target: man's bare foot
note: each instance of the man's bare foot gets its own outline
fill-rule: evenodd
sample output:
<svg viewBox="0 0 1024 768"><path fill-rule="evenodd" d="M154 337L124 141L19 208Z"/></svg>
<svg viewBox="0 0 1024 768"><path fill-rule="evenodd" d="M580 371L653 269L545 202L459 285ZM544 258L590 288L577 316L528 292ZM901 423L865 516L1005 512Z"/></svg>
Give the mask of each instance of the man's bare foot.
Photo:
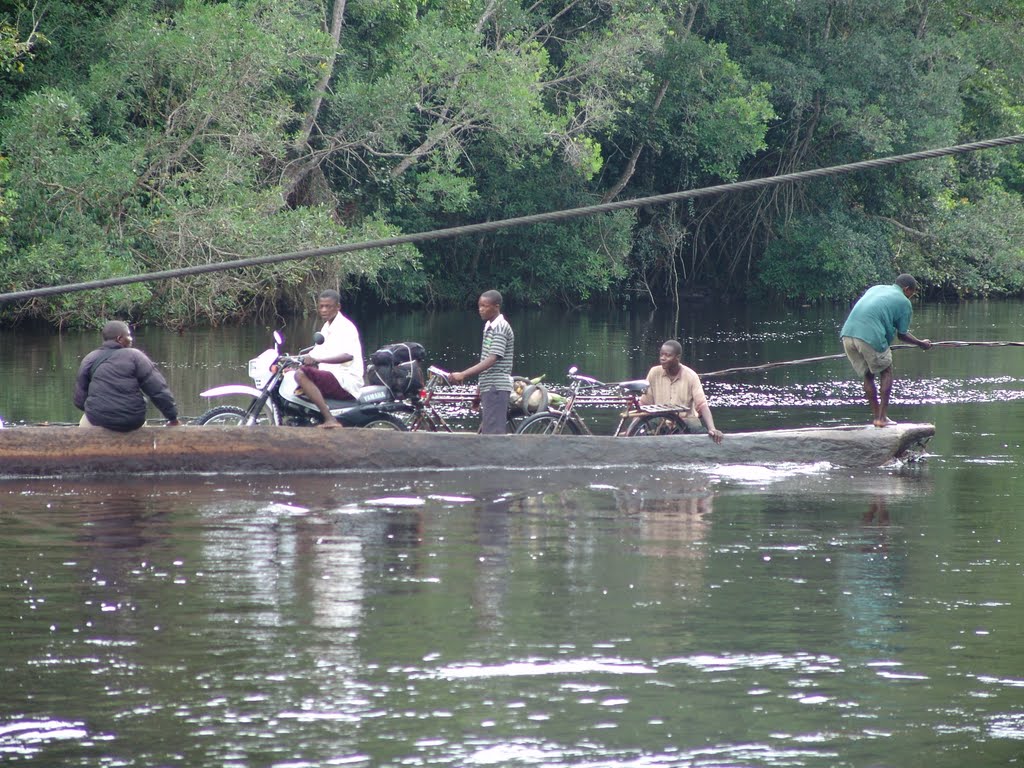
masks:
<svg viewBox="0 0 1024 768"><path fill-rule="evenodd" d="M896 425L896 422L888 418L882 419L877 419L872 422L875 427L882 428L889 426Z"/></svg>
<svg viewBox="0 0 1024 768"><path fill-rule="evenodd" d="M323 423L319 425L320 428L329 429L341 428L344 426L336 420L332 418L332 419Z"/></svg>

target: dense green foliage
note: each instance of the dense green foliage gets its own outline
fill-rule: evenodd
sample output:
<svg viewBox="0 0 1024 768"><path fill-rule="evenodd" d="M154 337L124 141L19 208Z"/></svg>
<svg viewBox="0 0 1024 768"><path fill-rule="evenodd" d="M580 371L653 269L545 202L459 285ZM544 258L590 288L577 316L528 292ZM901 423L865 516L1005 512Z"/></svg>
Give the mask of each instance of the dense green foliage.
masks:
<svg viewBox="0 0 1024 768"><path fill-rule="evenodd" d="M1024 7L1019 0L805 0L767 3L757 0L519 2L515 0L51 0L45 4L0 2L0 290L8 291L293 251L669 192L1024 132ZM311 292L328 285L386 302L463 303L490 286L521 302L577 304L603 297L678 301L696 289L814 301L847 298L899 271L914 271L930 291L952 296L1024 292L1024 150L1008 148L824 180L456 239L77 294L0 308L0 320L39 316L57 324L88 323L113 314L172 324L217 322L267 310L309 306Z"/></svg>

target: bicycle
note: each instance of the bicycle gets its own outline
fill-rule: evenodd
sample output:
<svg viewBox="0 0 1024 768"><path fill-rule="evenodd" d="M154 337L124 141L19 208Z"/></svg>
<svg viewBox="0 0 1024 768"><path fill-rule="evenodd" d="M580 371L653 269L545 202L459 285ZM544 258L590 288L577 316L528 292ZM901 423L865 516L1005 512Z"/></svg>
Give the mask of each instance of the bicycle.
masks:
<svg viewBox="0 0 1024 768"><path fill-rule="evenodd" d="M447 423L433 404L434 393L439 383L449 384L449 372L434 366L428 366L428 379L423 389L411 399L413 415L407 425L408 431L451 432L455 431Z"/></svg>
<svg viewBox="0 0 1024 768"><path fill-rule="evenodd" d="M698 431L699 420L687 419L679 414L686 408L664 405L645 405L640 403L640 397L646 390L649 383L645 380L633 380L609 384L578 373L578 369L574 366L567 371L571 383L564 407L560 409L550 409L527 418L521 422L516 430L516 434L543 435L594 435L575 409L581 390L616 386L626 396L626 403L613 436L642 436L682 434Z"/></svg>
<svg viewBox="0 0 1024 768"><path fill-rule="evenodd" d="M446 432L450 433L455 432L434 405L434 397L439 384L450 384L450 373L435 366L428 366L428 379L422 389L411 394L409 401L383 404L382 408L392 411L399 411L412 414L403 427L408 431ZM523 415L521 411L517 413L510 407L508 418L508 431L514 433ZM544 407L547 401L545 389L544 394Z"/></svg>

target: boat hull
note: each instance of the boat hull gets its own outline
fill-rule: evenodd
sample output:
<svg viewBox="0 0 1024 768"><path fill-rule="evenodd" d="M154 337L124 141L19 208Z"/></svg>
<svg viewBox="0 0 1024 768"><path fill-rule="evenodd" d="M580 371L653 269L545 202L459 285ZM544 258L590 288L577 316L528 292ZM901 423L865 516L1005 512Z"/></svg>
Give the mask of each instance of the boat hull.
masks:
<svg viewBox="0 0 1024 768"><path fill-rule="evenodd" d="M727 434L720 445L703 435L630 438L595 436L551 436L407 433L387 430L293 428L268 426L147 428L124 434L78 427L28 427L0 429L0 477L70 476L136 473L249 473L299 471L395 471L455 469L643 466L647 467L700 464L752 464L761 465L826 462L838 466L880 466L921 448L936 432L932 424L902 424L880 429L869 426L790 429Z"/></svg>

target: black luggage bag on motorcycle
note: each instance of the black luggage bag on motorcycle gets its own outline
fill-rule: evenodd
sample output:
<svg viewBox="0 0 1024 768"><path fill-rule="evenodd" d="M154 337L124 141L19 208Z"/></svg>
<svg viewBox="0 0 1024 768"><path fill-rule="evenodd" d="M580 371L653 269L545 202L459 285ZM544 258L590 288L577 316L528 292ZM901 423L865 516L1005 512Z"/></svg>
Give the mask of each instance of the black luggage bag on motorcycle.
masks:
<svg viewBox="0 0 1024 768"><path fill-rule="evenodd" d="M375 385L382 384L388 387L394 399L399 400L407 398L420 390L424 383L424 379L421 362L426 358L425 347L417 342L400 342L383 346L371 354L369 363L366 368L364 379L366 385Z"/></svg>

